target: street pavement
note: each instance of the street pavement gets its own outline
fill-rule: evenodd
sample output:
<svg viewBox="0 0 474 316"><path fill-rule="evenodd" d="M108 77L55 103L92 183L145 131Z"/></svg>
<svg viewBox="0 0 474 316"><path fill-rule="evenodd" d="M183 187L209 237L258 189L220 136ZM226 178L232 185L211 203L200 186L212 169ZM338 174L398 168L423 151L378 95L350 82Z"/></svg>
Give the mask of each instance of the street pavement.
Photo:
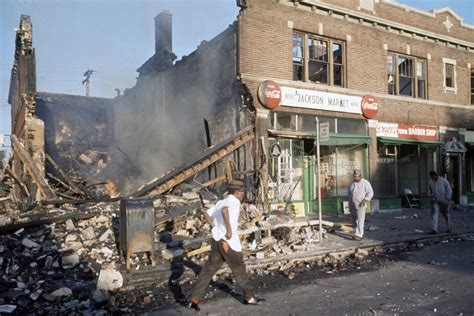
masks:
<svg viewBox="0 0 474 316"><path fill-rule="evenodd" d="M440 243L409 254L406 260L400 260L379 269L341 276L335 276L321 280L317 277L307 283L295 284L283 290L275 291L267 290L262 294L267 300L264 305L256 307L242 305L239 299L230 296L203 301L201 314L218 315L389 315L401 314L422 315L474 315L474 304L472 300L474 285L474 207L468 207L451 211L453 226L452 233L447 234L444 220L440 219L439 233L435 235L428 234L431 230L430 209L420 209L387 210L367 215L366 220L366 232L363 241L357 241L352 238L352 233L345 233L338 231L328 233L316 250L294 255L295 258L311 258L319 255L349 251L360 248L390 247L405 243L439 242ZM195 313L177 304L149 315L191 315ZM344 214L336 216L326 216L322 219L338 223L350 224L350 218ZM304 280L305 272L296 276ZM450 242L450 240L464 240L457 243ZM247 262L248 266L253 266L255 262Z"/></svg>

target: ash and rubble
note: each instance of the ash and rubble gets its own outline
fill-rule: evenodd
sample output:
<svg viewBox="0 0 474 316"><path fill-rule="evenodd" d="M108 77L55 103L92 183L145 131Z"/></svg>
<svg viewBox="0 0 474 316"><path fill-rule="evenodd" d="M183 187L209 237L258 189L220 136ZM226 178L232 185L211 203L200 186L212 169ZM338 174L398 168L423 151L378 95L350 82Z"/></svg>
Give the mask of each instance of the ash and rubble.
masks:
<svg viewBox="0 0 474 316"><path fill-rule="evenodd" d="M104 202L91 205L84 204L41 207L25 213L12 208L2 211L0 218L2 233L0 237L0 267L3 275L0 281L0 308L3 313L25 314L34 311L38 314L58 314L79 312L85 314L132 313L134 305L167 304L175 298L168 291L176 287L189 288L207 256L206 246L210 245L210 230L201 213L217 202L218 195L194 185L184 183L176 187L171 193L153 198L155 222L155 249L158 265L166 268L167 273L156 279L149 277L141 283L127 282L129 274L154 272L148 253L134 253L132 257L132 271L126 271L119 243L119 202ZM319 241L318 231L310 226L300 227L277 227L293 223L295 218L286 214L267 214L253 204L244 203L240 217L241 230L244 234L244 256L248 261L275 257L279 255L306 251ZM251 268L250 273L258 275L270 275L282 273L290 279L299 271L303 271L305 266L300 263L281 260L260 268ZM197 206L187 213L171 217L165 221L159 220L189 205ZM216 275L215 280L228 280L232 276L225 268ZM327 258L317 264L325 264L337 258ZM162 294L155 295L150 287Z"/></svg>
<svg viewBox="0 0 474 316"><path fill-rule="evenodd" d="M209 228L201 213L213 206L219 195L194 184L183 183L170 192L153 198L155 225L155 252L157 267L152 266L148 253L133 253L131 271L125 270L125 260L119 246L119 202L112 202L37 208L26 213L17 211L2 211L0 218L5 225L0 236L0 312L8 314L79 314L90 315L129 314L167 306L185 300L206 257L211 240ZM325 253L309 259L298 259L296 255L308 253L317 248L319 240L318 226L309 221L302 224L292 216L278 211L267 213L255 205L243 202L240 221L240 232L243 242L243 253L254 284L261 291L274 286L284 286L285 282L297 281L299 273L330 275L348 271L356 271L398 251L401 247L356 248L352 251ZM207 298L217 295L220 290L229 293L237 293L238 289L228 268L224 267L214 277L214 290L207 293ZM401 246L403 250L424 247L426 241ZM325 226L323 237L339 228Z"/></svg>

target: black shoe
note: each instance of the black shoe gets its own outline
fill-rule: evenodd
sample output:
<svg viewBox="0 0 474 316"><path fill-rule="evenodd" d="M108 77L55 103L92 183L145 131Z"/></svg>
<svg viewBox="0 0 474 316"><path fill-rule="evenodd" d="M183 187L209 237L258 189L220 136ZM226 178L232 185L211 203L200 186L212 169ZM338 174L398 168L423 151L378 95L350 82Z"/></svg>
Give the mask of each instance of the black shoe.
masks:
<svg viewBox="0 0 474 316"><path fill-rule="evenodd" d="M200 310L199 304L197 303L195 303L191 301L187 303L186 306L186 307L190 309L194 309L197 312L201 311Z"/></svg>
<svg viewBox="0 0 474 316"><path fill-rule="evenodd" d="M452 231L453 230L449 229L448 228L447 233L452 233Z"/></svg>
<svg viewBox="0 0 474 316"><path fill-rule="evenodd" d="M434 230L433 230L428 234L435 235L438 233L438 232Z"/></svg>
<svg viewBox="0 0 474 316"><path fill-rule="evenodd" d="M260 305L266 300L262 298L253 297L249 299L244 299L244 304L247 305Z"/></svg>

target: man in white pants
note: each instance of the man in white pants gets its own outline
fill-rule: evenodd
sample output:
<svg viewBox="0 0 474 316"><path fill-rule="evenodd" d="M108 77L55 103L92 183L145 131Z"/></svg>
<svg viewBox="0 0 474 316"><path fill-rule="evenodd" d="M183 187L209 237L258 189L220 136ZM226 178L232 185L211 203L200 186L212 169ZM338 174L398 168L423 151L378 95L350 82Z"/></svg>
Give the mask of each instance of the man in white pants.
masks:
<svg viewBox="0 0 474 316"><path fill-rule="evenodd" d="M367 205L373 197L374 193L371 185L369 181L362 178L362 174L360 170L355 169L353 173L353 181L350 186L348 195L350 211L352 219L353 226L355 229L355 240L362 240L364 235L364 228L365 216Z"/></svg>
<svg viewBox="0 0 474 316"><path fill-rule="evenodd" d="M450 185L448 181L444 178L439 176L435 171L430 171L430 178L432 178L428 181L429 189L429 194L431 198L431 209L432 229L431 234L437 234L438 230L438 221L439 213L441 213L445 219L447 227L447 232L451 234L451 221L449 213L449 205L452 194L452 190Z"/></svg>

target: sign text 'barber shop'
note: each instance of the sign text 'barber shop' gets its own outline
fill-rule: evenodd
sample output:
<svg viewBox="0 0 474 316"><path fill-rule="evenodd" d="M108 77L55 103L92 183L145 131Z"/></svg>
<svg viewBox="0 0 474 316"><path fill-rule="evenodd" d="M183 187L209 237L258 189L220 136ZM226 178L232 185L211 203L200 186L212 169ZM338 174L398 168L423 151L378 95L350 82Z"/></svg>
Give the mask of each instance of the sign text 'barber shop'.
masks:
<svg viewBox="0 0 474 316"><path fill-rule="evenodd" d="M415 124L393 123L388 123L378 122L376 129L376 133L377 137L389 137L405 139L423 140L432 141L437 141L439 137L437 127L431 126L421 125Z"/></svg>

